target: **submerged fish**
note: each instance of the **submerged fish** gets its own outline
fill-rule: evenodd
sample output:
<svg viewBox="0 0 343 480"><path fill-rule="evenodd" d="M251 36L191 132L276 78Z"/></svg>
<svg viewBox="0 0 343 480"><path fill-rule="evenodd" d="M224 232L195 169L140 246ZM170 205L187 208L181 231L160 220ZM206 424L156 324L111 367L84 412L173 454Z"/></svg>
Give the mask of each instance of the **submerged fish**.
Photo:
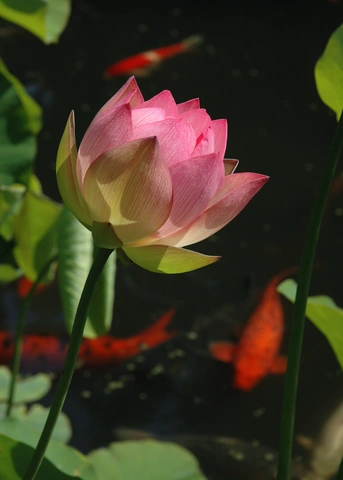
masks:
<svg viewBox="0 0 343 480"><path fill-rule="evenodd" d="M263 445L256 440L250 442L234 437L218 436L214 435L186 434L156 435L143 431L125 428L116 428L114 432L116 440L142 440L152 438L161 441L174 442L190 450L197 458L202 468L209 479L227 479L232 478L236 480L274 480L276 476L278 457L278 453L274 450ZM343 454L343 402L341 401L328 416L321 427L316 439L298 435L297 440L308 452L303 456L297 456L292 460L290 480L331 480L337 473Z"/></svg>
<svg viewBox="0 0 343 480"><path fill-rule="evenodd" d="M274 480L276 476L278 457L277 452L261 444L257 441L248 442L235 437L231 437L211 435L189 434L154 435L147 432L131 429L123 428L119 428L115 430L115 437L119 440L144 440L153 438L160 441L171 442L178 444L192 452L197 458L201 467L207 478L212 479L225 480L229 479L240 480ZM301 479L305 479L306 467L301 463L293 461L291 468L291 475L290 480Z"/></svg>
<svg viewBox="0 0 343 480"><path fill-rule="evenodd" d="M210 350L214 358L224 362L232 362L234 373L233 386L244 391L250 391L267 375L272 373L277 374L281 374L286 371L287 359L279 353L284 331L284 313L279 294L276 289L281 280L292 273L295 269L287 269L271 279L264 291L260 302L249 318L236 345L228 342L214 342L210 344Z"/></svg>
<svg viewBox="0 0 343 480"><path fill-rule="evenodd" d="M101 336L95 339L83 339L78 356L79 367L96 368L107 368L120 363L138 354L143 351L159 345L176 336L176 331L166 331L175 313L175 309L170 309L161 316L154 324L133 336L126 338L116 338L109 335ZM22 350L22 356L21 369L25 371L57 371L62 368L66 354L68 343L53 335L35 335L29 334L24 336ZM14 349L12 333L1 331L0 336L0 364L10 365Z"/></svg>
<svg viewBox="0 0 343 480"><path fill-rule="evenodd" d="M184 52L188 51L203 42L203 37L200 35L193 35L178 43L139 53L118 61L107 67L104 73L104 77L108 79L109 78L117 76L130 75L134 75L138 77L148 76L152 69L165 60Z"/></svg>

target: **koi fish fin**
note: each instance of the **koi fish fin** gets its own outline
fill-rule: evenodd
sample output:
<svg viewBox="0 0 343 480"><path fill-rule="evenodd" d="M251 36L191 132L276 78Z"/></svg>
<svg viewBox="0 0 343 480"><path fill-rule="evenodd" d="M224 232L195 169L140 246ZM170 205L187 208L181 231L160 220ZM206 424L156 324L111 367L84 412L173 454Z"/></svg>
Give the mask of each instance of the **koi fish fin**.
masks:
<svg viewBox="0 0 343 480"><path fill-rule="evenodd" d="M146 329L137 334L132 338L138 337L142 343L145 343L149 346L155 346L176 336L176 331L167 331L166 328L169 325L175 314L175 308L170 308L167 312L162 315L155 323Z"/></svg>
<svg viewBox="0 0 343 480"><path fill-rule="evenodd" d="M287 366L287 358L284 356L278 356L274 361L269 370L270 373L275 374L281 374L285 373Z"/></svg>
<svg viewBox="0 0 343 480"><path fill-rule="evenodd" d="M210 344L209 349L213 357L216 359L226 363L230 363L232 360L234 353L236 349L235 345L232 344L228 342L214 342Z"/></svg>

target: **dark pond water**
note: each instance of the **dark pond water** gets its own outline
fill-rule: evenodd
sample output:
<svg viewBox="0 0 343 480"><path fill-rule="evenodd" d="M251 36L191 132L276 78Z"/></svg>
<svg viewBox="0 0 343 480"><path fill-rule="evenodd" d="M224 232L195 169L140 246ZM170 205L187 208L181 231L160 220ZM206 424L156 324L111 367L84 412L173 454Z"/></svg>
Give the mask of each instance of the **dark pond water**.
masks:
<svg viewBox="0 0 343 480"><path fill-rule="evenodd" d="M313 2L233 2L191 2L129 3L114 7L114 2L86 1L74 2L71 20L59 44L47 47L25 33L2 41L1 51L10 69L26 84L37 89L37 98L44 106L44 126L40 136L36 170L46 192L60 201L54 174L55 154L69 111L74 108L79 141L98 108L124 83L125 77L104 81L101 73L112 62L138 52L176 42L194 33L203 33L206 42L197 51L170 59L149 77L137 80L146 99L165 89L170 89L178 103L198 96L212 118L227 118L229 123L228 157L241 159L238 171L252 171L270 175L270 181L234 221L213 237L197 245L196 249L205 253L222 255L221 261L205 269L179 276L157 276L133 266L126 268L119 266L113 332L118 335L128 335L144 327L161 312L173 305L178 310L173 325L181 333L175 341L146 355L146 362L136 366L135 379L128 380L125 389L104 394L105 384L126 372L130 375L130 366L124 365L118 371L87 377L77 374L65 408L74 423L73 444L85 451L113 440L115 427L121 426L148 430L158 434L192 433L234 436L249 441L256 439L269 447L277 448L284 376L269 376L249 394L233 390L230 385L231 368L214 361L204 353L209 340L228 335L234 323L245 321L260 291L273 275L289 266L299 264L308 218L336 123L335 117L321 102L315 89L313 68L329 37L342 21L343 5L324 1ZM326 417L343 396L343 386L338 365L326 341L309 322L306 327L296 423L296 433L315 435ZM341 304L343 276L342 261L342 193L332 198L326 212L311 289L312 294L328 294ZM41 324L47 316L60 318L57 293L46 292L50 299L43 305L44 294L36 300L32 314ZM195 348L182 333L200 325L202 334ZM145 375L157 364L163 365L164 371L152 380ZM185 356L171 360L168 352L175 347L185 350ZM286 316L286 346L291 307L284 301ZM93 394L88 400L82 397L85 389ZM51 295L56 299L56 306L51 313Z"/></svg>

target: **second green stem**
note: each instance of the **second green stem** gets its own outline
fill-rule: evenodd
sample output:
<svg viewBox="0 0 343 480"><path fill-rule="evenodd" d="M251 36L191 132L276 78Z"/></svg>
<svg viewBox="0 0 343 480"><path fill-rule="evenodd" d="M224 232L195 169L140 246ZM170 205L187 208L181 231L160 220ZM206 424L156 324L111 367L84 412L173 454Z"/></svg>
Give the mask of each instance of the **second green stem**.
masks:
<svg viewBox="0 0 343 480"><path fill-rule="evenodd" d="M343 115L341 115L331 146L328 158L325 165L316 199L313 208L305 240L303 252L299 270L298 285L291 326L289 346L288 363L285 381L281 425L281 434L277 480L289 480L291 471L291 464L296 402L297 391L305 318L306 306L315 254L322 219L328 194L343 144Z"/></svg>

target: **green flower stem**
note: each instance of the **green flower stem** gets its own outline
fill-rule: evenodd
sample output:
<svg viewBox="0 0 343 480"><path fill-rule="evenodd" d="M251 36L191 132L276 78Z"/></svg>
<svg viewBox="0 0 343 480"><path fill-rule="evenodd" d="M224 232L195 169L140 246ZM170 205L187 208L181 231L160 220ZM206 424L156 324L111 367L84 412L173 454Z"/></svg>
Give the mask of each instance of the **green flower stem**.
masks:
<svg viewBox="0 0 343 480"><path fill-rule="evenodd" d="M305 240L304 247L299 269L298 285L292 318L289 345L288 364L285 379L281 424L281 433L277 476L277 480L289 480L291 471L291 462L297 389L305 319L306 306L316 248L322 219L330 187L343 145L343 115L341 115L330 149L328 158L326 162L311 215Z"/></svg>
<svg viewBox="0 0 343 480"><path fill-rule="evenodd" d="M80 346L82 341L87 314L93 293L97 282L107 260L113 251L108 249L99 248L87 278L79 303L76 313L64 366L50 409L49 414L44 427L42 433L23 480L33 480L35 477L43 459L55 425L64 403L72 378L77 360Z"/></svg>
<svg viewBox="0 0 343 480"><path fill-rule="evenodd" d="M25 318L35 292L37 287L44 277L53 262L57 260L57 255L47 262L40 272L36 280L31 287L28 293L24 298L21 303L16 326L14 342L14 350L12 362L12 373L7 406L6 413L7 418L11 415L15 391L16 380L19 372L24 330Z"/></svg>

